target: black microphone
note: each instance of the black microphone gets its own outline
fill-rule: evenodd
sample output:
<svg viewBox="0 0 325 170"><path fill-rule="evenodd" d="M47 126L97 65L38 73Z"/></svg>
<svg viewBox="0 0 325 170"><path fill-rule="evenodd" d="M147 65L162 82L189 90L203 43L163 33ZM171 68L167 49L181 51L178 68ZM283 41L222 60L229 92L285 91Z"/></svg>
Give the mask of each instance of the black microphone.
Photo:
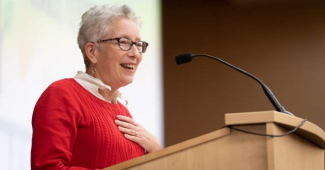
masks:
<svg viewBox="0 0 325 170"><path fill-rule="evenodd" d="M284 113L290 115L295 116L290 112L285 110L285 108L281 105L272 92L262 81L253 75L237 67L218 58L210 55L204 54L196 54L186 53L184 54L183 54L176 56L176 62L178 65L186 63L192 61L193 58L196 57L207 57L218 61L236 70L237 71L242 73L248 76L258 82L262 87L264 92L276 110L276 111Z"/></svg>

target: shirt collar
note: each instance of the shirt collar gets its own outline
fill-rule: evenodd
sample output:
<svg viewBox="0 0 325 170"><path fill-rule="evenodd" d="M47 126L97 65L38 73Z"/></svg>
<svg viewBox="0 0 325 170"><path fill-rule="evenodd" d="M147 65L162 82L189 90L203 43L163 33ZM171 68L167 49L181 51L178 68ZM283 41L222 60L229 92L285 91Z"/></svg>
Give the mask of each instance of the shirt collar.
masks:
<svg viewBox="0 0 325 170"><path fill-rule="evenodd" d="M80 71L78 71L76 76L75 77L75 78L83 80L87 82L96 86L102 90L107 89L111 90L111 87L108 85L104 84L101 80L91 76L88 74L84 72Z"/></svg>
<svg viewBox="0 0 325 170"><path fill-rule="evenodd" d="M111 91L111 87L108 85L104 84L101 80L91 76L88 74L84 72L80 71L78 71L76 76L74 77L76 80L80 80L83 82L87 82L85 83L87 84L83 83L82 84L86 89L99 98L106 101L103 97L99 92L98 89L104 90L107 89ZM111 102L116 103L117 100L123 104L124 106L128 105L128 101L127 100L122 98L122 94L120 91L116 91L117 95L115 95L116 99L115 97Z"/></svg>

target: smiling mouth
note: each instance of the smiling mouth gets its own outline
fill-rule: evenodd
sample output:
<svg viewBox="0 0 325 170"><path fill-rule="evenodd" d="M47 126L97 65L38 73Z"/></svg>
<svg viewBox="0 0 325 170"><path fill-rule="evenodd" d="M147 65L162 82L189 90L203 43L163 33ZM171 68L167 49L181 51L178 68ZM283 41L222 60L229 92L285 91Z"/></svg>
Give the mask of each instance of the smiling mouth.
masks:
<svg viewBox="0 0 325 170"><path fill-rule="evenodd" d="M120 64L123 68L131 70L134 70L135 66L134 64Z"/></svg>

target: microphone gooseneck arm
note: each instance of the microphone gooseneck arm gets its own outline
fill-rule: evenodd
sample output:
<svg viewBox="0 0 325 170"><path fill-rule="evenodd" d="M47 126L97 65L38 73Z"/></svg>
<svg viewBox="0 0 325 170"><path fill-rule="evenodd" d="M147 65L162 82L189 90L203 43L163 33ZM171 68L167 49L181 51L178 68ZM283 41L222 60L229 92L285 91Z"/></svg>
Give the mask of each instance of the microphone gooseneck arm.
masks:
<svg viewBox="0 0 325 170"><path fill-rule="evenodd" d="M192 60L192 58L197 57L207 57L218 61L236 70L237 71L242 73L248 76L256 81L260 84L263 89L264 92L276 110L276 111L288 114L294 116L291 112L285 110L285 108L281 105L272 92L262 81L253 75L242 69L237 67L218 58L210 55L204 54L198 54L194 55L194 54L187 53L182 55L176 56L177 64L180 64L188 62ZM184 59L181 59L182 58Z"/></svg>

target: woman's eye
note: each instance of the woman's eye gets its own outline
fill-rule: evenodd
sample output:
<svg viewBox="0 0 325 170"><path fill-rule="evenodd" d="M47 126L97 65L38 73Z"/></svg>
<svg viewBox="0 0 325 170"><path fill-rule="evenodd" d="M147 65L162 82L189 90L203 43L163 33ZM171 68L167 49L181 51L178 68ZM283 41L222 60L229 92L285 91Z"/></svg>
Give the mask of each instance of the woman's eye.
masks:
<svg viewBox="0 0 325 170"><path fill-rule="evenodd" d="M123 44L128 44L128 41L126 40L120 40L120 43Z"/></svg>

